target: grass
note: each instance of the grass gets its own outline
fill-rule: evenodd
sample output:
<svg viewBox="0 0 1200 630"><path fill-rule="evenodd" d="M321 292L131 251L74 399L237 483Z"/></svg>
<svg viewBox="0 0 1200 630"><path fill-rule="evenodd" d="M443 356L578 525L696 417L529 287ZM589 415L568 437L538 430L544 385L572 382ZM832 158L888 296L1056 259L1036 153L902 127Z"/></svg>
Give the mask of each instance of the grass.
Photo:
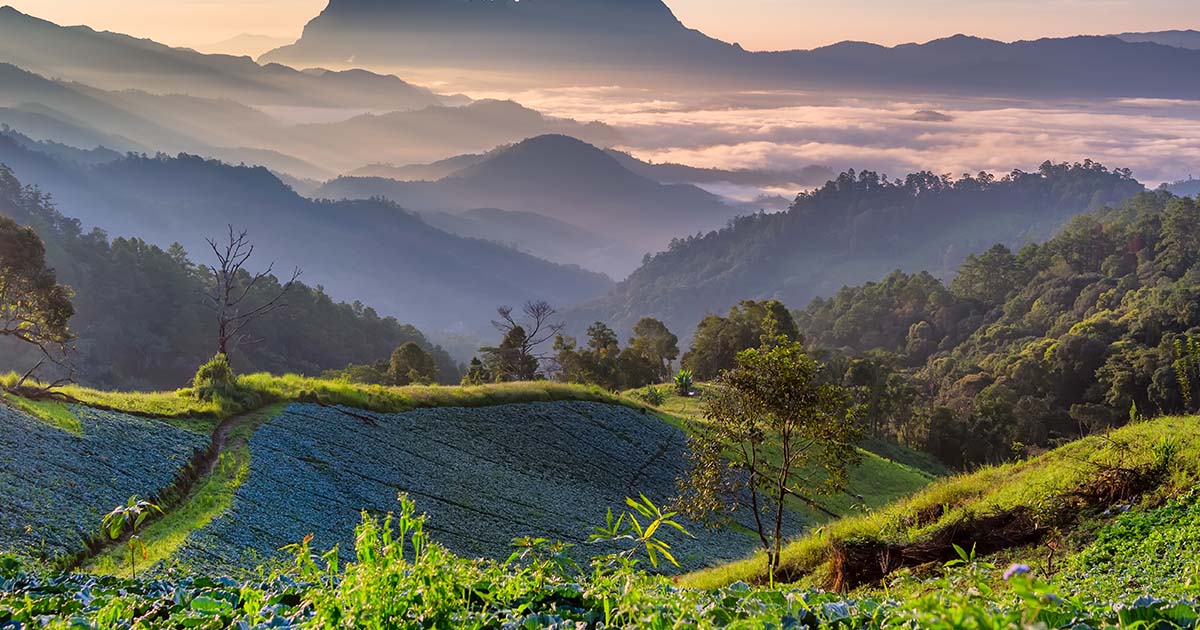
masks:
<svg viewBox="0 0 1200 630"><path fill-rule="evenodd" d="M32 400L11 394L5 393L0 393L0 400L49 425L76 435L82 435L83 429L80 421L66 404L57 401L41 400Z"/></svg>
<svg viewBox="0 0 1200 630"><path fill-rule="evenodd" d="M1095 482L1099 473L1112 465L1141 471L1165 462L1167 472L1159 488L1142 499L1150 504L1187 492L1200 480L1200 424L1196 418L1165 418L1130 425L1109 434L1084 438L1030 460L993 467L940 480L912 496L869 513L833 521L818 530L795 539L783 549L782 570L803 583L820 584L829 571L834 541L871 540L893 545L928 540L933 533L975 517L996 514L1023 507L1041 515L1065 508L1067 493ZM765 559L759 555L691 574L681 579L688 587L711 588L738 581L765 582Z"/></svg>
<svg viewBox="0 0 1200 630"><path fill-rule="evenodd" d="M861 463L849 472L848 492L833 496L813 497L824 509L839 515L847 515L883 506L924 488L940 474L945 474L945 469L925 456L896 445L870 442L859 449ZM654 408L657 415L665 421L687 432L691 432L704 423L704 404L700 396L682 396L676 393L673 386L663 385L663 391L669 391L663 404ZM809 523L822 524L832 519L829 515L798 500L789 500L789 510L801 516ZM628 400L638 401L636 389L623 393Z"/></svg>
<svg viewBox="0 0 1200 630"><path fill-rule="evenodd" d="M283 411L286 403L278 403L261 408L243 418L227 435L226 447L213 471L199 482L184 503L148 525L139 535L146 547L145 556L137 558L138 565L143 568L169 561L191 533L205 527L231 507L234 494L249 474L251 458L248 440L260 425ZM86 569L90 573L132 578L128 547L122 544L112 546L92 560Z"/></svg>
<svg viewBox="0 0 1200 630"><path fill-rule="evenodd" d="M275 375L259 373L238 376L238 385L246 394L243 400L200 400L187 388L172 391L150 392L110 392L70 385L55 390L85 406L164 420L188 430L209 434L224 419L267 405L282 402L317 402L385 413L398 413L418 408L451 406L476 407L521 403L575 400L610 403L642 408L640 403L605 391L597 387L545 382L509 383L468 387L448 386L422 386L392 387L359 384L294 375ZM61 403L33 401L10 394L4 394L9 403L58 426L70 424L71 413L68 406ZM0 375L0 387L12 386L19 376L11 374Z"/></svg>

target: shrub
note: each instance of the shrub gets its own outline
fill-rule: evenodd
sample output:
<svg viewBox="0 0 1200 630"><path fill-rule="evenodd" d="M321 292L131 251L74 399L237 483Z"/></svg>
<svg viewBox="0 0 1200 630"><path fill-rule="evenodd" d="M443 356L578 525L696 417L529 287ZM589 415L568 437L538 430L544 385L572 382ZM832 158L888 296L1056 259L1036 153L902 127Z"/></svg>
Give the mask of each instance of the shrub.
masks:
<svg viewBox="0 0 1200 630"><path fill-rule="evenodd" d="M254 393L240 387L229 362L227 355L219 353L199 368L193 380L193 393L198 399L213 402L228 403L246 409L256 407L259 399Z"/></svg>
<svg viewBox="0 0 1200 630"><path fill-rule="evenodd" d="M666 399L666 393L661 388L649 385L635 393L636 398L649 405L657 407L665 403Z"/></svg>
<svg viewBox="0 0 1200 630"><path fill-rule="evenodd" d="M690 370L681 370L675 375L674 382L677 393L681 396L690 396L694 387L693 372Z"/></svg>

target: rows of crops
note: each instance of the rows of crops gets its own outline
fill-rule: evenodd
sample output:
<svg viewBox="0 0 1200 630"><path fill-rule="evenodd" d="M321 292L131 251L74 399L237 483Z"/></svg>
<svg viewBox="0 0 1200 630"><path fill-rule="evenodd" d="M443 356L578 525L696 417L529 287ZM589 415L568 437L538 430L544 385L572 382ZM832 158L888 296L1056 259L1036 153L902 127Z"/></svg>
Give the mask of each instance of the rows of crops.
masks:
<svg viewBox="0 0 1200 630"><path fill-rule="evenodd" d="M0 503L3 507L3 517L0 521L0 550L34 558L53 558L80 550L85 537L99 530L101 515L134 495L149 496L169 485L198 449L208 446L209 437L185 431L162 422L81 407L71 408L81 425L78 433L58 428L0 404Z"/></svg>
<svg viewBox="0 0 1200 630"><path fill-rule="evenodd" d="M509 405L477 409L437 408L392 415L347 412L329 407L295 404L259 429L251 441L251 474L235 495L232 510L190 537L179 557L185 566L210 569L251 568L311 534L315 548L353 549L352 533L362 510L381 514L395 509L398 492L410 494L428 514L430 535L462 557L507 557L512 539L536 535L580 544L612 507L623 507L625 497L643 493L659 503L676 493L674 482L685 463L686 438L681 432L651 416L623 407L582 401ZM696 528L699 539L678 548L683 566L740 557L754 542L741 534Z"/></svg>

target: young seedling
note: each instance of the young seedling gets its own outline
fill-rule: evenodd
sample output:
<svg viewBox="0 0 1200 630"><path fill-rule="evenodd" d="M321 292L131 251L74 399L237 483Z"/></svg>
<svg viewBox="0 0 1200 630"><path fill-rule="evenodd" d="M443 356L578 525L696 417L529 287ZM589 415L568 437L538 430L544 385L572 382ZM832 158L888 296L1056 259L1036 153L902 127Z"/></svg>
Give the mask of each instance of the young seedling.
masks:
<svg viewBox="0 0 1200 630"><path fill-rule="evenodd" d="M138 530L151 513L155 512L162 514L161 508L154 504L134 496L129 499L126 505L118 506L103 518L102 527L114 541L119 540L128 530L130 534L128 544L131 566L131 577L136 580L136 555L139 551L145 560L147 556L146 547L138 534Z"/></svg>

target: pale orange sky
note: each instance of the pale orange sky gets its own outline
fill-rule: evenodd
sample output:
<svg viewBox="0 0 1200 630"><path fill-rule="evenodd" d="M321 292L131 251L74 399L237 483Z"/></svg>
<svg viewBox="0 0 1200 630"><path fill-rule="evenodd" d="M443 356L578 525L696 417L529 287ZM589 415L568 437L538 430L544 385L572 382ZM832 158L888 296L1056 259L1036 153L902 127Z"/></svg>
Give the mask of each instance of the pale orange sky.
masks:
<svg viewBox="0 0 1200 630"><path fill-rule="evenodd" d="M1094 34L1130 31L1200 28L1200 17L1192 0L666 0L684 24L751 49L809 48L848 39L890 44L928 40L961 32L1007 40L1089 33ZM114 30L178 45L201 46L245 33L295 38L305 23L325 6L328 0L6 0L19 10L63 24L85 24L103 30Z"/></svg>

